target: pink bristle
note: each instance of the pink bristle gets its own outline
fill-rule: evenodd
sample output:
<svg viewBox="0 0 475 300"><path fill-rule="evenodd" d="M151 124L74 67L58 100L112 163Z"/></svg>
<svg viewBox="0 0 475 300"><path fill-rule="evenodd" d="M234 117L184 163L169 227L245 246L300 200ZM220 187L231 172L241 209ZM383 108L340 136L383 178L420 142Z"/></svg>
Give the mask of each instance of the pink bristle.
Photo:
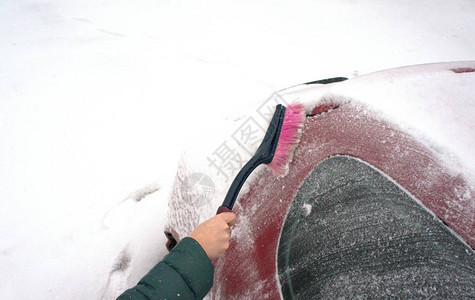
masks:
<svg viewBox="0 0 475 300"><path fill-rule="evenodd" d="M293 158L294 151L300 141L300 137L305 120L305 110L302 104L295 102L286 107L284 119L277 147L272 161L269 165L270 168L275 175L279 177L285 177L289 171L289 165Z"/></svg>

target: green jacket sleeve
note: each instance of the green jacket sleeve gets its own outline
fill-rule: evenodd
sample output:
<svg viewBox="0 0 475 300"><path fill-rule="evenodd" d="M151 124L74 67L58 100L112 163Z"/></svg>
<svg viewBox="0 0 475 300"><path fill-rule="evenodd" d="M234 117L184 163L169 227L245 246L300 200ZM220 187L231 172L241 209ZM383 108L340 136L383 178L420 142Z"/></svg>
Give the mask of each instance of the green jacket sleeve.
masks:
<svg viewBox="0 0 475 300"><path fill-rule="evenodd" d="M174 247L171 252L146 275L142 278L136 286L126 291L117 298L121 300L134 299L202 299L210 289L213 283L213 279L214 267L203 249L198 242L191 238L187 237Z"/></svg>

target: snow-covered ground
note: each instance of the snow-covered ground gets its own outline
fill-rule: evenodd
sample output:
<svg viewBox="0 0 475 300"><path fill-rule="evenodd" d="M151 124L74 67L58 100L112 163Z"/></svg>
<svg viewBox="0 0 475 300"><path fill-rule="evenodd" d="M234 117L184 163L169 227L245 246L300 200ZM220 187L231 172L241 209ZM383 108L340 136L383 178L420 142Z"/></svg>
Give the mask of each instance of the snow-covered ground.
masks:
<svg viewBox="0 0 475 300"><path fill-rule="evenodd" d="M258 1L85 1L35 1L5 0L0 3L0 194L1 200L0 219L2 239L0 243L1 299L110 299L134 283L165 254L163 230L168 198L182 150L192 148L188 141L197 136L207 136L206 128L222 126L223 119L241 117L275 91L299 83L336 76L353 77L360 74L407 65L446 61L475 60L475 3L471 1Z"/></svg>

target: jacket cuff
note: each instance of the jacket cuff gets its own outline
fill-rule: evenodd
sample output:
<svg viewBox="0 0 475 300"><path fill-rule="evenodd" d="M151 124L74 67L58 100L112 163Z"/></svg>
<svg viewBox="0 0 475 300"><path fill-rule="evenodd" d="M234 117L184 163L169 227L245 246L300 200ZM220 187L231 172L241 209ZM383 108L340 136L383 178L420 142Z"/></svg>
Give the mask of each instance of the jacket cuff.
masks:
<svg viewBox="0 0 475 300"><path fill-rule="evenodd" d="M177 271L182 277L190 288L195 294L197 298L201 299L206 295L211 288L213 283L214 267L204 250L198 242L192 238L186 237L179 242L165 258L164 262Z"/></svg>

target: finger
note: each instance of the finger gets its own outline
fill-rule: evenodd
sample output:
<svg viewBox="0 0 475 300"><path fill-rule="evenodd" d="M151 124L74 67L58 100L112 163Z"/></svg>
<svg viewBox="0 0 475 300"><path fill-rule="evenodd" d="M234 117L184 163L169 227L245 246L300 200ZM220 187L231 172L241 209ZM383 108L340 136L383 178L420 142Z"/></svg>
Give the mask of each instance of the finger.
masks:
<svg viewBox="0 0 475 300"><path fill-rule="evenodd" d="M225 212L227 213L222 213L218 216L221 216L224 221L230 226L233 226L235 223L236 219L236 215L234 213L230 212Z"/></svg>

